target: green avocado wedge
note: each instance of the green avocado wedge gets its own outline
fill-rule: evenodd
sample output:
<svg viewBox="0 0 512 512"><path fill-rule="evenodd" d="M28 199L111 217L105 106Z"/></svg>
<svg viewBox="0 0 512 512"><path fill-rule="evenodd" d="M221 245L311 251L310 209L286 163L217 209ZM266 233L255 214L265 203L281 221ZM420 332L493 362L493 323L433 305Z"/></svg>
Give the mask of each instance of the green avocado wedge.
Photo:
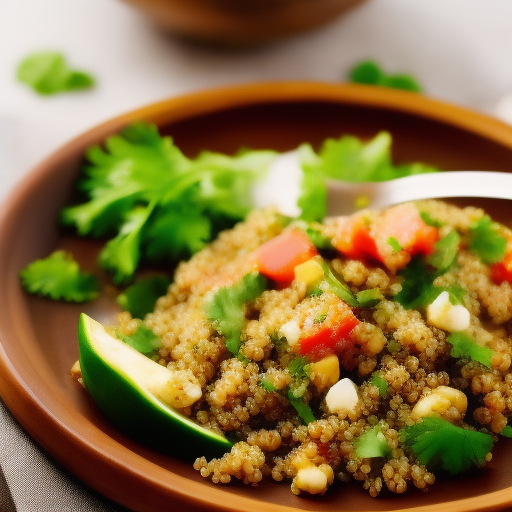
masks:
<svg viewBox="0 0 512 512"><path fill-rule="evenodd" d="M232 443L224 437L203 427L186 417L157 397L159 395L165 396L165 387L169 380L170 370L148 358L120 340L110 336L99 322L82 313L79 320L78 335L80 354L79 358L84 385L101 411L121 430L138 441L162 452L188 460L192 460L199 456L216 457L230 450Z"/></svg>

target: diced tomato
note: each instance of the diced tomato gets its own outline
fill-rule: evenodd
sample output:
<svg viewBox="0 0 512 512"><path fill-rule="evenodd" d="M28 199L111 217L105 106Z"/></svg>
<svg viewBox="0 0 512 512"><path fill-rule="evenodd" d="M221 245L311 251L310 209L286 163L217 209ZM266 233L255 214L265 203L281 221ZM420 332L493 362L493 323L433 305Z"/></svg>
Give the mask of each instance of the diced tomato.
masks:
<svg viewBox="0 0 512 512"><path fill-rule="evenodd" d="M346 348L354 344L350 336L351 331L359 324L359 320L355 316L350 307L340 300L332 315L333 309L330 310L331 314L325 320L315 323L309 328L304 330L299 340L300 346L300 353L307 356L313 360L318 360L332 353L343 353Z"/></svg>
<svg viewBox="0 0 512 512"><path fill-rule="evenodd" d="M512 252L507 252L504 257L502 261L491 265L490 267L491 271L491 277L494 283L499 284L503 282L507 282L512 283Z"/></svg>
<svg viewBox="0 0 512 512"><path fill-rule="evenodd" d="M317 249L304 232L298 229L286 231L261 245L254 253L254 257L257 270L267 277L281 283L290 283L294 278L294 270L296 266L312 258L318 254Z"/></svg>
<svg viewBox="0 0 512 512"><path fill-rule="evenodd" d="M369 222L366 217L360 214L356 214L346 218L336 233L335 242L336 249L349 258L354 259L363 259L370 257L377 259L378 255L376 244L370 234Z"/></svg>
<svg viewBox="0 0 512 512"><path fill-rule="evenodd" d="M371 220L363 214L356 214L348 218L341 226L336 235L335 245L338 250L347 257L357 259L371 258L380 262L390 269L395 270L406 265L412 256L419 254L428 255L433 251L434 245L439 238L439 233L436 228L428 225L424 222L415 206L411 204L402 204L387 210ZM389 242L390 238L394 238L403 249L397 254Z"/></svg>

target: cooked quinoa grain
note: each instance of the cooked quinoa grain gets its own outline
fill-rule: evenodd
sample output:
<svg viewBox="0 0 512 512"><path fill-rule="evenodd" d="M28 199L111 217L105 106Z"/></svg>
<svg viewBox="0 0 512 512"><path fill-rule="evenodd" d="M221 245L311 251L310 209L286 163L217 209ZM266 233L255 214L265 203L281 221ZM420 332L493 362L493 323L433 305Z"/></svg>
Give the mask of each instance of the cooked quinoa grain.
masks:
<svg viewBox="0 0 512 512"><path fill-rule="evenodd" d="M182 412L205 427L237 440L230 452L215 460L196 459L194 468L215 483L229 483L233 477L254 486L264 478L289 482L293 494L324 494L330 486L356 480L373 498L385 491L400 494L411 488L426 489L435 482L435 468L425 465L406 442L404 432L431 417L442 419L465 432L478 430L492 434L494 442L512 418L512 265L503 253L491 263L485 261L471 240L476 226L486 215L480 208L461 208L439 201L421 201L395 211L358 213L354 216L328 220L314 227L337 248L323 257L312 247L308 257L319 265L303 266L295 279L284 279L268 272L260 247L283 234L302 229L298 223L284 224L282 217L272 210L255 211L233 229L222 233L211 245L177 267L173 284L142 323L160 337L162 345L154 359L202 387L201 398L193 401L183 395ZM266 276L264 291L240 302L235 346L230 344L229 320L213 318L207 309L214 299L256 271ZM443 290L451 300L444 305L445 326L456 325L445 319L465 309L471 321L463 333L442 329L427 320L426 309ZM126 335L133 334L142 322L123 312L116 329ZM376 433L383 454L361 451L359 440ZM439 243L455 231L459 237L452 256L439 253ZM336 392L345 378L356 391L352 401ZM510 249L512 237L507 229L498 225L493 235L505 238ZM408 226L395 228L396 218L405 215ZM426 224L423 214L436 221L436 226ZM277 256L286 258L287 246ZM488 452L479 466L492 458ZM399 243L389 246L390 236Z"/></svg>

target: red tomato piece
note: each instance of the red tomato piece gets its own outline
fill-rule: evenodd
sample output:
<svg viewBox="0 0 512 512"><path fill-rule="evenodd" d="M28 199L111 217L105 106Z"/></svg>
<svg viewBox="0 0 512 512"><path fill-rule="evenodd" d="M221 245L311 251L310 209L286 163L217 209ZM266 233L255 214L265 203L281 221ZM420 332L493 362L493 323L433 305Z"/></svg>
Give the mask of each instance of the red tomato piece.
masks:
<svg viewBox="0 0 512 512"><path fill-rule="evenodd" d="M370 233L369 221L364 215L356 214L346 218L336 233L335 242L335 248L348 258L355 259L364 259L368 257L378 259L378 253L376 245Z"/></svg>
<svg viewBox="0 0 512 512"><path fill-rule="evenodd" d="M284 232L261 245L254 253L257 270L263 275L280 283L288 283L294 280L294 270L296 266L312 258L318 254L317 249L304 232L298 229Z"/></svg>
<svg viewBox="0 0 512 512"><path fill-rule="evenodd" d="M494 264L490 265L491 273L491 278L495 284L500 284L503 282L507 282L512 283L512 252L507 252L504 257L502 261Z"/></svg>

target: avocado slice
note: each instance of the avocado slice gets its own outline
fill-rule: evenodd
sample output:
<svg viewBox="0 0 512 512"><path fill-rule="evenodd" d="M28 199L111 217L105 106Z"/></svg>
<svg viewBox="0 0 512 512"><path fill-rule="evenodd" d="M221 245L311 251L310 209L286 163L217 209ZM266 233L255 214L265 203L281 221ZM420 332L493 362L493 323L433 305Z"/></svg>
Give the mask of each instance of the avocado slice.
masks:
<svg viewBox="0 0 512 512"><path fill-rule="evenodd" d="M180 413L165 402L167 384L172 374L170 370L145 356L123 342L109 335L100 323L82 313L79 320L78 335L80 356L79 358L84 385L101 411L121 430L142 443L184 459L192 460L199 456L216 457L230 450L232 443L224 437L201 426Z"/></svg>

